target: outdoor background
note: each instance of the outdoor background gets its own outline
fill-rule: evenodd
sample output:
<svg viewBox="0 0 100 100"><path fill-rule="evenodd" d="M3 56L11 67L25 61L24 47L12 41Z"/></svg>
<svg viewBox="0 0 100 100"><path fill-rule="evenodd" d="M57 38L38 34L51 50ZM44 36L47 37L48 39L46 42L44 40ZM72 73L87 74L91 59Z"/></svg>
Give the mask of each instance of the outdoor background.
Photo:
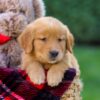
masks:
<svg viewBox="0 0 100 100"><path fill-rule="evenodd" d="M81 71L81 77L84 84L84 88L82 93L83 99L84 100L100 100L100 0L44 0L45 4L46 4L47 16L52 16L57 18L60 20L69 27L75 38L75 43L76 41L74 48L74 52L79 62Z"/></svg>

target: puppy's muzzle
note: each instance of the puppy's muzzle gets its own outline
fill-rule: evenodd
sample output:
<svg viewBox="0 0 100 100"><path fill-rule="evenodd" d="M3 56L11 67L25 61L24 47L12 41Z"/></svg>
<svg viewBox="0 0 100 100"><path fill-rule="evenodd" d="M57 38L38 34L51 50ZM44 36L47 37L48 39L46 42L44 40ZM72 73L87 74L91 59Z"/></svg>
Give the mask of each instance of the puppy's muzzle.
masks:
<svg viewBox="0 0 100 100"><path fill-rule="evenodd" d="M54 59L58 56L59 52L57 51L50 51L49 54L51 59Z"/></svg>

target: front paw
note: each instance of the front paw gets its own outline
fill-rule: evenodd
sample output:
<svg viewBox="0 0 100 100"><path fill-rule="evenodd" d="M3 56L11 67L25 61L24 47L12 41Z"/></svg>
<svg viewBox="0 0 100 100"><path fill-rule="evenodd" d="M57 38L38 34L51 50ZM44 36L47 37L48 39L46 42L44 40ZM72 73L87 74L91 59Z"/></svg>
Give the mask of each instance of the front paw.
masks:
<svg viewBox="0 0 100 100"><path fill-rule="evenodd" d="M36 71L38 72L34 71L31 71L29 74L30 80L35 84L41 84L45 82L45 74L43 70L38 71L40 70Z"/></svg>
<svg viewBox="0 0 100 100"><path fill-rule="evenodd" d="M60 71L57 71L49 70L47 76L47 81L49 86L53 87L59 85L59 84L62 80L64 75L64 73Z"/></svg>

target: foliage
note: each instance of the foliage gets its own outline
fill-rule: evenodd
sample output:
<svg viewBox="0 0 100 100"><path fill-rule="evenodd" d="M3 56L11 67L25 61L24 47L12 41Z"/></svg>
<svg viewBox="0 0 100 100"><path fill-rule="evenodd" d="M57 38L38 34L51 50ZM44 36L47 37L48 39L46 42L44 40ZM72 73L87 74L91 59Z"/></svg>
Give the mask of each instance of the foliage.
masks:
<svg viewBox="0 0 100 100"><path fill-rule="evenodd" d="M48 17L49 16L53 16L59 19L63 22L68 25L70 29L76 38L77 41L82 42L97 42L95 43L99 42L100 44L100 0L51 0L53 1L49 0L45 0L47 12Z"/></svg>

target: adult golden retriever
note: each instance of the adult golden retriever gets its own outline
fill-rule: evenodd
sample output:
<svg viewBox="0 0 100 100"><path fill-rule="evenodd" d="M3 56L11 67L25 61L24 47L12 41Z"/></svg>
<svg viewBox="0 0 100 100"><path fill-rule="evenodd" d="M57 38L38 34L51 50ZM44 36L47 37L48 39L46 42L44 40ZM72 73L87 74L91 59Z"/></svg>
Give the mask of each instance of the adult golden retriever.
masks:
<svg viewBox="0 0 100 100"><path fill-rule="evenodd" d="M45 80L45 74L44 69L48 69L47 76L47 82L49 86L56 86L61 82L63 77L66 70L71 67L72 69L74 66L75 70L76 68L77 74L72 84L67 92L63 95L61 99L64 100L81 100L80 96L81 86L80 77L79 79L80 73L79 66L76 59L73 54L72 48L74 43L74 39L73 36L66 25L65 25L55 18L51 17L43 17L38 19L34 22L29 24L25 29L18 39L19 43L23 49L22 60L22 67L28 74L30 78L34 83L39 84L43 83Z"/></svg>

